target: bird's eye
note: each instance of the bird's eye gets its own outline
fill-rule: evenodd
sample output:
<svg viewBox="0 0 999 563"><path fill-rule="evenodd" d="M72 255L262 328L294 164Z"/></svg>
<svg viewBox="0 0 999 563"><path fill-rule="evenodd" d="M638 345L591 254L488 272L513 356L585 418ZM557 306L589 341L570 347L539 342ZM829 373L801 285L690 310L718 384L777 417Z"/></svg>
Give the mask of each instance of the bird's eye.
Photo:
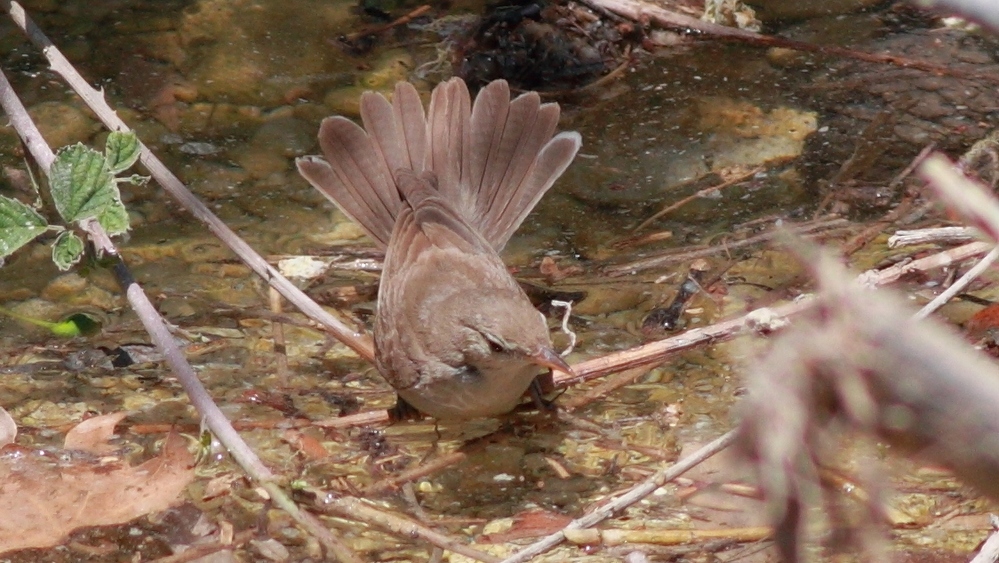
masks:
<svg viewBox="0 0 999 563"><path fill-rule="evenodd" d="M493 353L501 353L505 351L505 348L499 343L491 339L487 339L490 348Z"/></svg>

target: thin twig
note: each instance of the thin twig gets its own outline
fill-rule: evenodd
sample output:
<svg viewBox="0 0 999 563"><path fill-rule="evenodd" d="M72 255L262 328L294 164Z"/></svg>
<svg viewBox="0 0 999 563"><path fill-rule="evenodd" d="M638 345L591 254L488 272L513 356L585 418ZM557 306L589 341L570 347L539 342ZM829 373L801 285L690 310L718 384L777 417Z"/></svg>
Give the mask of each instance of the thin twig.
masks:
<svg viewBox="0 0 999 563"><path fill-rule="evenodd" d="M975 240L978 236L977 230L963 226L949 226L910 230L899 230L889 237L887 244L889 249L893 249L908 246L927 244L962 244Z"/></svg>
<svg viewBox="0 0 999 563"><path fill-rule="evenodd" d="M894 265L878 271L870 271L861 275L862 281L870 286L878 286L890 284L909 274L932 270L957 264L972 257L984 254L991 250L994 245L986 242L973 242L957 247L948 249L921 259Z"/></svg>
<svg viewBox="0 0 999 563"><path fill-rule="evenodd" d="M589 528L647 497L659 488L729 446L736 439L736 431L729 431L692 454L672 465L661 469L641 483L635 486L628 492L601 506L595 511L568 524L564 529L569 530ZM505 559L500 563L523 563L559 544L565 540L565 535L562 530L544 538L528 547Z"/></svg>
<svg viewBox="0 0 999 563"><path fill-rule="evenodd" d="M758 542L772 537L774 533L773 528L761 526L757 527L706 529L665 529L655 528L651 529L565 530L566 539L574 544L597 545L606 547L627 544L666 545L673 546L715 540L729 540L735 543L743 543Z"/></svg>
<svg viewBox="0 0 999 563"><path fill-rule="evenodd" d="M634 228L632 232L637 232L642 230L650 224L665 215L699 198L702 198L732 185L753 177L764 169L764 166L758 166L744 174L734 177L719 184L705 188L678 201L660 210Z"/></svg>
<svg viewBox="0 0 999 563"><path fill-rule="evenodd" d="M973 267L941 293L928 303L912 317L916 320L923 319L934 312L963 290L974 280L988 269L999 257L999 247L995 247Z"/></svg>
<svg viewBox="0 0 999 563"><path fill-rule="evenodd" d="M388 531L397 536L423 540L430 544L485 563L499 563L498 558L460 543L421 524L407 518L378 509L359 499L351 497L333 497L321 491L316 491L318 501L316 507L341 516L358 519L370 523Z"/></svg>
<svg viewBox="0 0 999 563"><path fill-rule="evenodd" d="M406 14L388 23L355 32L343 37L343 40L352 44L358 40L373 35L377 35L398 26L407 24L414 19L430 11L431 6L426 4L418 7Z"/></svg>

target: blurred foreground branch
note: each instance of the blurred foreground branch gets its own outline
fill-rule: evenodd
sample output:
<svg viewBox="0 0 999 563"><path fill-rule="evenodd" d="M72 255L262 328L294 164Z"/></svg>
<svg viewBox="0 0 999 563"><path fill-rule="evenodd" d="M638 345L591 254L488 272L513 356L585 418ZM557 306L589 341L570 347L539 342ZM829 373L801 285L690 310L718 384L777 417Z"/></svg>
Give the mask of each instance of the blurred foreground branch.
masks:
<svg viewBox="0 0 999 563"><path fill-rule="evenodd" d="M950 329L931 319L916 321L907 304L889 290L870 291L859 284L831 257L801 243L797 246L822 287L813 308L801 315L748 374L749 395L744 404L740 433L742 450L754 463L774 519L778 547L787 561L800 561L807 510L822 501L818 480L818 466L827 454L820 445L835 422L875 435L877 439L950 468L962 480L995 499L999 499L999 431L999 367ZM951 208L964 215L974 225L993 236L999 235L999 201L959 173L941 156L928 159L920 171Z"/></svg>

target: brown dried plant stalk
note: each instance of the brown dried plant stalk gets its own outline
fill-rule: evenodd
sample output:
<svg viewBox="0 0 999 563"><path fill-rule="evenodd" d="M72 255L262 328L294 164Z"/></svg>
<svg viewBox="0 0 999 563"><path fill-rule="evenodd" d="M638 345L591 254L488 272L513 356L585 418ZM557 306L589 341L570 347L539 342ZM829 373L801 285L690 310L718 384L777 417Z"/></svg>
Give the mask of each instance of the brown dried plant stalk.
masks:
<svg viewBox="0 0 999 563"><path fill-rule="evenodd" d="M742 406L743 420L740 429L740 447L753 463L771 509L778 547L786 560L801 561L807 508L820 502L817 466L830 454L819 445L837 423L874 435L878 439L948 467L959 477L992 498L999 499L999 483L994 479L999 467L999 367L946 326L931 319L918 320L901 299L887 291L873 291L853 281L832 257L798 244L821 288L814 306L774 341L772 348L748 373L749 396ZM944 159L936 155L925 162L920 171L948 204L993 237L999 234L999 204L994 197L962 176ZM879 509L871 505L870 516Z"/></svg>

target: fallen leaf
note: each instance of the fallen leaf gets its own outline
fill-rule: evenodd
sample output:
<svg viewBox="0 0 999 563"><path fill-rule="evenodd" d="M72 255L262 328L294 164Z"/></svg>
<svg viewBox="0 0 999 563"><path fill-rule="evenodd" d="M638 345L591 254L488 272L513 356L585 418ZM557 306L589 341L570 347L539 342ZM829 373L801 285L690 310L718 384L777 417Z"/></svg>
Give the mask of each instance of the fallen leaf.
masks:
<svg viewBox="0 0 999 563"><path fill-rule="evenodd" d="M109 525L127 522L143 515L164 510L174 503L193 478L193 456L187 449L185 440L176 433L167 435L161 455L135 467L129 466L125 461L61 452L49 452L25 448L13 444L0 448L0 537L0 553L23 549L48 547L60 544L74 530L81 527Z"/></svg>
<svg viewBox="0 0 999 563"><path fill-rule="evenodd" d="M9 413L0 406L0 447L1 447L14 442L17 434L17 425Z"/></svg>
<svg viewBox="0 0 999 563"><path fill-rule="evenodd" d="M993 304L982 309L973 315L965 324L965 330L971 339L976 340L985 336L989 331L999 327L999 304Z"/></svg>
<svg viewBox="0 0 999 563"><path fill-rule="evenodd" d="M104 455L112 452L116 449L108 443L114 434L114 427L128 415L123 412L116 412L92 417L81 422L67 432L64 442L64 449L92 453L96 455Z"/></svg>
<svg viewBox="0 0 999 563"><path fill-rule="evenodd" d="M569 516L542 510L530 510L519 513L513 517L513 525L508 529L502 532L484 535L480 540L486 543L503 543L519 539L539 537L548 535L562 529L573 519Z"/></svg>

